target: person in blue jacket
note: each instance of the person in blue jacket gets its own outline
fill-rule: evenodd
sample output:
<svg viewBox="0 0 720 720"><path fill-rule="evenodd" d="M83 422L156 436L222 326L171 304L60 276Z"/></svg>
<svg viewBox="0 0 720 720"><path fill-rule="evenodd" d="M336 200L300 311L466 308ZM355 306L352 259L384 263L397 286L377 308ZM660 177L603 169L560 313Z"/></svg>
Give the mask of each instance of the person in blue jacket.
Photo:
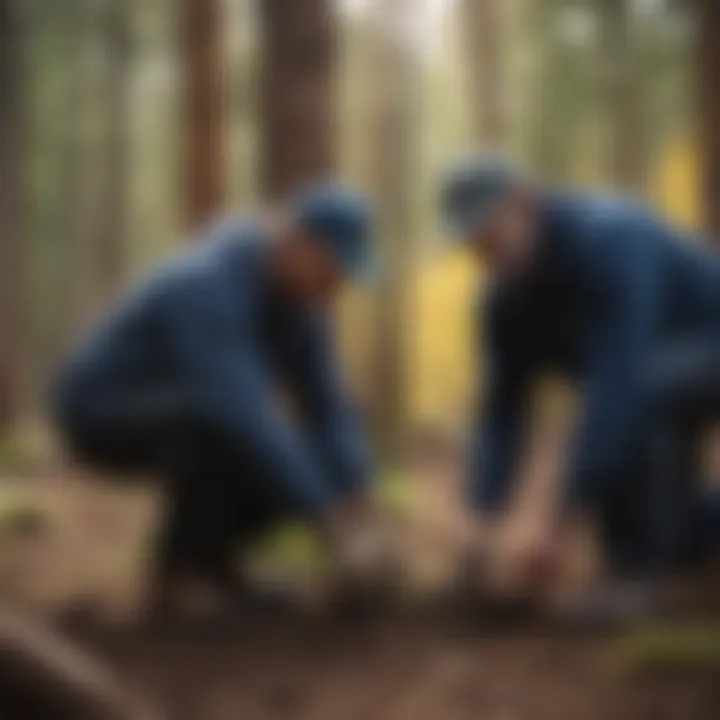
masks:
<svg viewBox="0 0 720 720"><path fill-rule="evenodd" d="M502 157L474 157L455 166L443 188L442 203L446 220L487 265L489 278L477 323L485 378L483 396L477 404L477 420L472 433L468 475L473 506L486 523L505 511L523 452L533 381L546 370L576 379L580 395L580 415L567 460L552 524L527 550L524 565L529 576L548 576L564 531L579 522L598 522L609 568L620 581L596 596L598 611L627 610L654 602L657 577L698 562L715 550L720 536L720 502L702 487L697 452L701 429L720 416L720 253L710 245L682 235L645 208L628 200L543 190Z"/></svg>
<svg viewBox="0 0 720 720"><path fill-rule="evenodd" d="M62 369L54 396L55 413L62 433L77 456L102 470L158 472L163 478L168 502L158 544L156 605L164 613L176 598L236 588L235 553L281 519L294 516L318 525L330 543L350 550L369 514L368 485L372 471L364 435L341 378L333 350L328 308L346 277L362 275L370 264L372 216L364 199L334 184L306 188L292 201L283 216L234 217L220 223L183 254L158 269L82 340Z"/></svg>

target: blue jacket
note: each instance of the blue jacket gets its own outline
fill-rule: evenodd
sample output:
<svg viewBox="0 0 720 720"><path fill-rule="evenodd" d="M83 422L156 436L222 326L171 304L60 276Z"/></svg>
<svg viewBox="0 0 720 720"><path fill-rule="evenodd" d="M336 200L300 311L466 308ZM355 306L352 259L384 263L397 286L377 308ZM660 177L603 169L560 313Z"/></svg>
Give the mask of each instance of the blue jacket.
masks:
<svg viewBox="0 0 720 720"><path fill-rule="evenodd" d="M679 235L645 209L620 199L551 195L542 198L542 230L532 268L523 280L489 288L480 322L484 329L486 358L486 392L472 441L470 466L473 500L486 511L498 510L507 499L517 460L521 455L531 382L542 371L560 372L580 381L581 414L568 465L565 501L572 507L592 505L615 476L619 478L638 438L649 406L649 378L654 354L675 340L720 338L720 255L716 249Z"/></svg>
<svg viewBox="0 0 720 720"><path fill-rule="evenodd" d="M77 423L97 423L112 412L115 399L138 396L138 412L150 412L156 398L170 399L197 420L203 421L237 447L303 511L315 515L335 494L352 491L367 480L369 469L362 435L337 371L328 319L313 311L296 309L271 284L268 242L259 226L250 220L234 218L219 225L200 244L159 269L148 281L140 285L83 341L63 373L57 392L58 415ZM285 390L293 403L295 422L280 400Z"/></svg>

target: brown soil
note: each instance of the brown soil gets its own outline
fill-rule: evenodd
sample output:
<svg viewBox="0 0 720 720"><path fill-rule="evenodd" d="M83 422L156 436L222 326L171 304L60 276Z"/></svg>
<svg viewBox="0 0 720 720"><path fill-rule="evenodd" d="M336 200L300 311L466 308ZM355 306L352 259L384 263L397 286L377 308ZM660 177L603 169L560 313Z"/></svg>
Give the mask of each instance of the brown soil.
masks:
<svg viewBox="0 0 720 720"><path fill-rule="evenodd" d="M41 614L54 614L70 605L102 606L108 620L88 622L77 612L75 639L118 672L129 687L154 701L171 720L470 720L702 720L720 717L718 674L697 672L643 678L630 675L620 667L616 638L572 637L538 627L509 626L502 628L469 621L450 608L398 610L351 621L320 617L257 618L229 631L197 633L151 633L126 624L138 596L141 562L155 507L145 490L119 489L75 479L23 481L19 495L47 509L50 519L45 528L27 527L0 537L0 585L5 593Z"/></svg>

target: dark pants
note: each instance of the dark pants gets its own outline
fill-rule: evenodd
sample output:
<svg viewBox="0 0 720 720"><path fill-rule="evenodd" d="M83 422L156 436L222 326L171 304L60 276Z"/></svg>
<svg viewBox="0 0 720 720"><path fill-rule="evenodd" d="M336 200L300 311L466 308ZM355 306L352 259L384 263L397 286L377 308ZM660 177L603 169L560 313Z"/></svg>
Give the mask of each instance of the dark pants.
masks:
<svg viewBox="0 0 720 720"><path fill-rule="evenodd" d="M79 459L98 469L119 473L156 472L163 480L166 499L157 552L158 569L162 572L185 571L216 577L229 577L235 552L256 540L272 526L292 513L284 498L274 490L272 478L263 477L249 460L247 454L206 426L190 419L187 412L158 402L154 407L137 407L128 401L104 405L101 415L78 422L77 418L65 418L61 422L70 445Z"/></svg>
<svg viewBox="0 0 720 720"><path fill-rule="evenodd" d="M609 487L600 511L602 534L610 567L616 575L634 576L683 569L702 562L720 549L720 491L704 487L700 462L700 443L704 430L720 417L720 343L702 342L682 343L654 358L648 385L649 406L648 421L639 434L639 439L625 470Z"/></svg>

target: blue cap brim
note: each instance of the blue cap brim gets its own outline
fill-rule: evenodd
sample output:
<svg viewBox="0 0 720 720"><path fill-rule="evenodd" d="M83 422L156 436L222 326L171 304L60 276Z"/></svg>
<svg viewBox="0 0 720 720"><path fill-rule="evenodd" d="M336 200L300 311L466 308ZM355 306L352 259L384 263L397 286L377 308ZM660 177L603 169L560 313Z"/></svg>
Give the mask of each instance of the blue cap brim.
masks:
<svg viewBox="0 0 720 720"><path fill-rule="evenodd" d="M379 278L379 270L375 259L367 255L352 260L344 261L340 258L340 263L342 270L344 276L353 281L365 284L372 284Z"/></svg>
<svg viewBox="0 0 720 720"><path fill-rule="evenodd" d="M463 242L468 240L482 230L488 215L488 208L484 207L482 208L475 208L468 212L459 214L453 217L447 218L445 223L448 234L454 238L459 242Z"/></svg>

